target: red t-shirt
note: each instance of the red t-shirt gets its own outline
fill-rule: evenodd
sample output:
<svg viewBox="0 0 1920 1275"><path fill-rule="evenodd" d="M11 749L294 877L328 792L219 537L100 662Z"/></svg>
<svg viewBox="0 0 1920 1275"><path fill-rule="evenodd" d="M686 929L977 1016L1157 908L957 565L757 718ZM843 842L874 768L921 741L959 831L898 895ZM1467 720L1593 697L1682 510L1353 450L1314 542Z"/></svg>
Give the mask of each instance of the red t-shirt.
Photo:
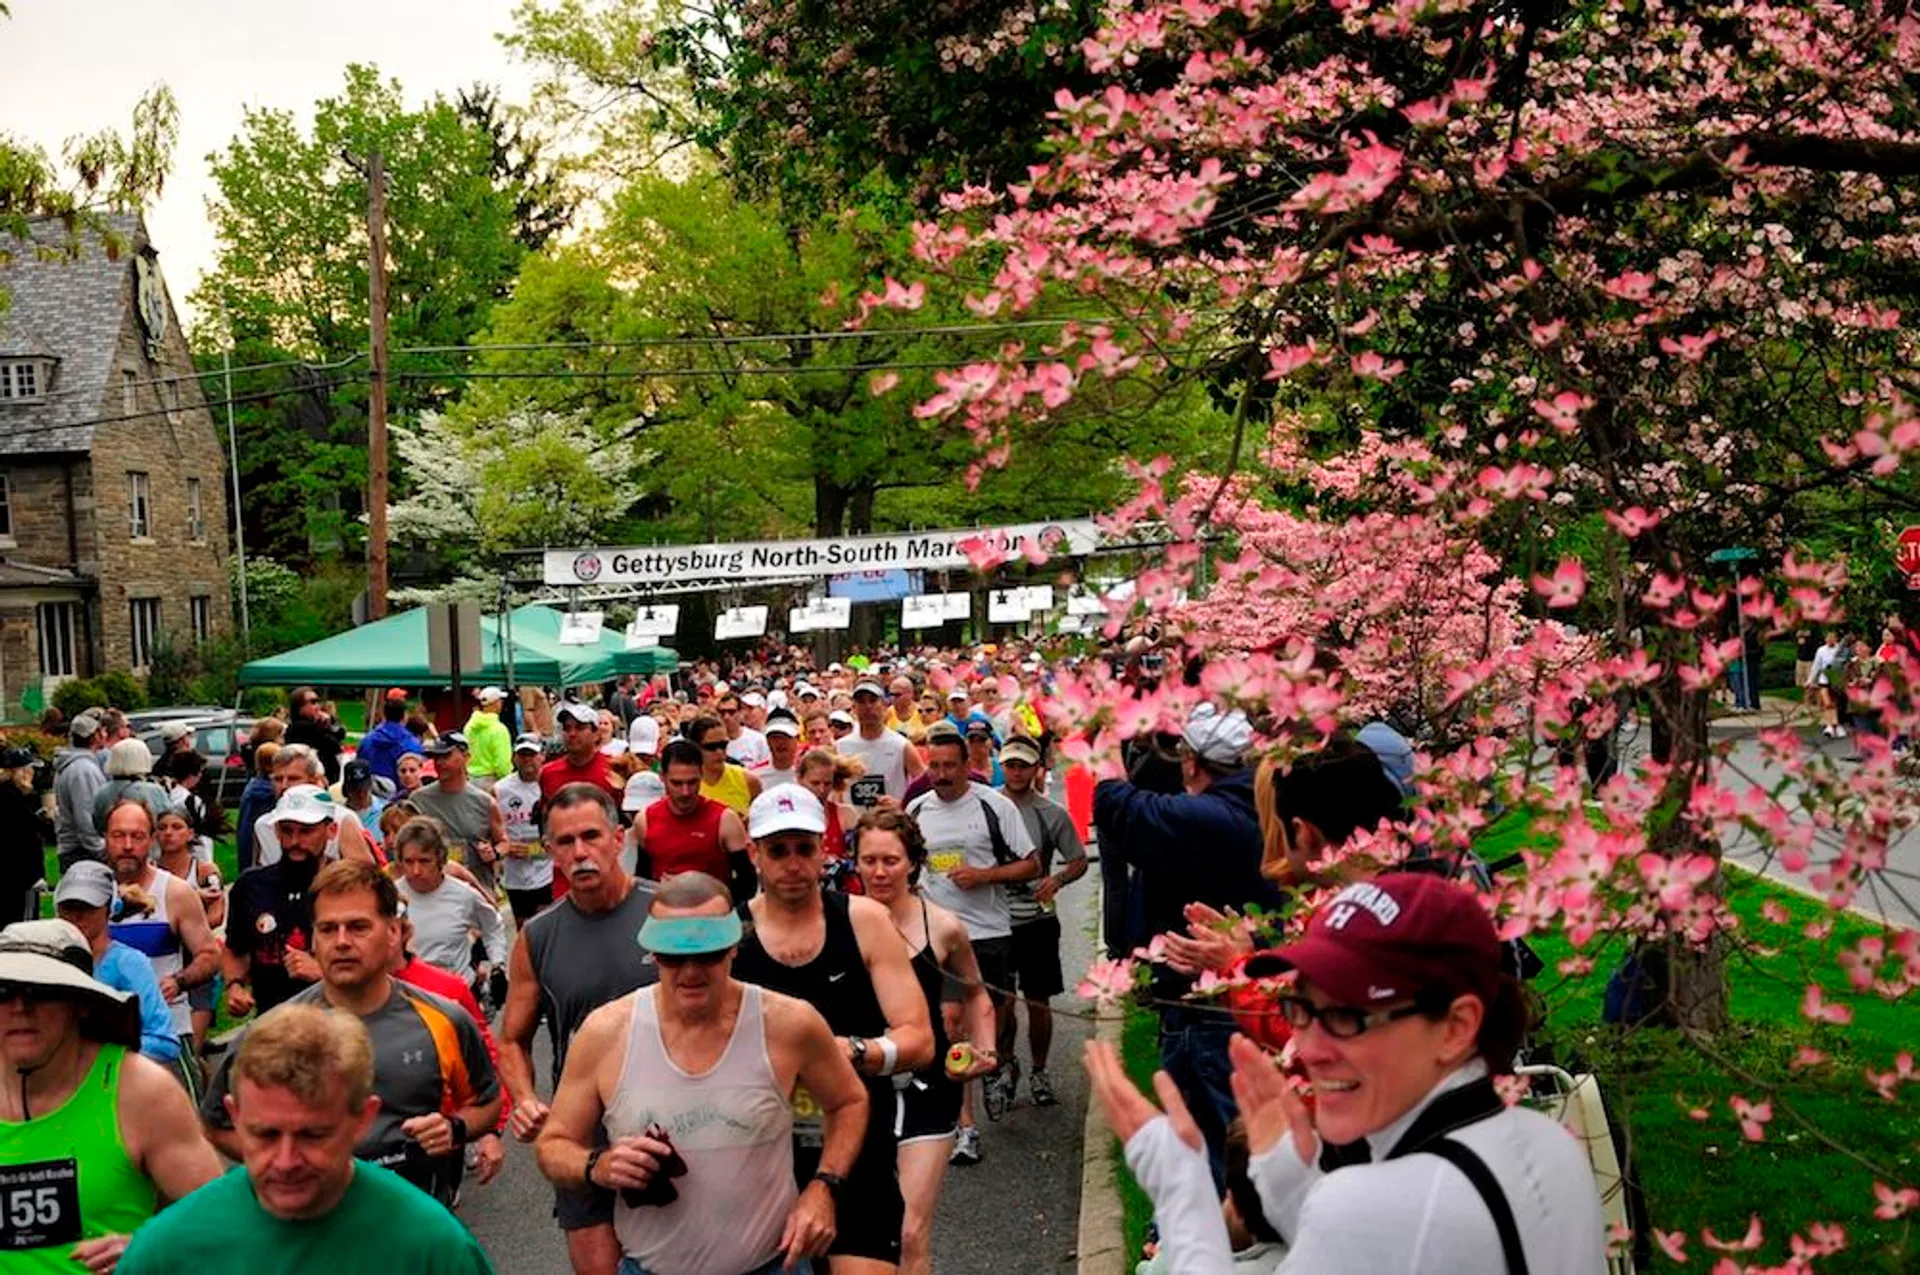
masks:
<svg viewBox="0 0 1920 1275"><path fill-rule="evenodd" d="M646 841L644 851L650 863L652 879L662 881L672 875L693 871L703 872L724 883L729 877L728 855L720 840L719 830L722 818L729 808L719 801L702 797L694 814L683 817L675 813L667 799L658 799L645 809Z"/></svg>
<svg viewBox="0 0 1920 1275"><path fill-rule="evenodd" d="M611 774L608 756L596 751L587 766L579 767L564 755L544 764L539 774L539 780L543 801L550 803L561 789L571 783L582 782L595 784L609 793L617 804L623 796L623 789Z"/></svg>
<svg viewBox="0 0 1920 1275"><path fill-rule="evenodd" d="M393 975L400 980L458 1004L471 1017L478 1027L490 1059L499 1074L499 1056L496 1043L489 1029L487 1018L476 1001L468 984L458 976L422 961L416 956L410 956L408 963ZM501 1084L502 1106L495 1132L506 1131L512 1100L503 1080ZM443 1114L452 1115L458 1109L449 1104Z"/></svg>

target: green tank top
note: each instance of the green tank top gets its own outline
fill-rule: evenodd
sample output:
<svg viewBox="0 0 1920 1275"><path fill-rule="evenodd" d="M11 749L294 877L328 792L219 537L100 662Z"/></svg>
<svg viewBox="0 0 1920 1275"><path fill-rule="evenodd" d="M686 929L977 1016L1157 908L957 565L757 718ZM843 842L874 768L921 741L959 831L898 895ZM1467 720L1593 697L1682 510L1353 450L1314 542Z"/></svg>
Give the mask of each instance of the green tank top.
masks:
<svg viewBox="0 0 1920 1275"><path fill-rule="evenodd" d="M81 1085L59 1108L24 1122L0 1122L0 1269L9 1273L52 1272L68 1275L76 1269L68 1254L78 1241L113 1234L130 1234L156 1213L157 1196L153 1184L132 1162L123 1145L117 1123L118 1088L127 1050L123 1046L103 1044Z"/></svg>

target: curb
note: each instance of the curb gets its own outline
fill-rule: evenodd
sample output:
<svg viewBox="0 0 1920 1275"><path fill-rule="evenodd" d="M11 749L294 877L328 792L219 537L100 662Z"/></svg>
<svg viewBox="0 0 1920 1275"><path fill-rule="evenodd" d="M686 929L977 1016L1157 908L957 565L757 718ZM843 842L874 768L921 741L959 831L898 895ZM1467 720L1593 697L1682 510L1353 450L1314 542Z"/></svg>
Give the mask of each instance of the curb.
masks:
<svg viewBox="0 0 1920 1275"><path fill-rule="evenodd" d="M1124 1212L1114 1177L1117 1168L1115 1140L1096 1101L1090 1095L1083 1130L1083 1166L1077 1240L1077 1275L1130 1275L1132 1265L1125 1250ZM1100 1017L1095 1028L1094 1038L1120 1048L1123 1016Z"/></svg>

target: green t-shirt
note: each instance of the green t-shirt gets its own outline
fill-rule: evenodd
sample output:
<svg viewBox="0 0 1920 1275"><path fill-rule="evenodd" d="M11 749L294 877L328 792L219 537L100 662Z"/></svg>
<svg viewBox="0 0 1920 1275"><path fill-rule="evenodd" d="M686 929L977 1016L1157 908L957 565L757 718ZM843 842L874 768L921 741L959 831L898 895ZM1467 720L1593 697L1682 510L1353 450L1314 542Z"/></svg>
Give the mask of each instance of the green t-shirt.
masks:
<svg viewBox="0 0 1920 1275"><path fill-rule="evenodd" d="M116 1268L118 1275L168 1275L191 1270L233 1270L255 1275L335 1275L349 1271L404 1271L411 1275L492 1275L494 1269L479 1243L454 1216L432 1198L389 1171L356 1162L353 1180L337 1207L322 1219L290 1222L273 1217L258 1204L245 1169L239 1166L158 1214L138 1230Z"/></svg>

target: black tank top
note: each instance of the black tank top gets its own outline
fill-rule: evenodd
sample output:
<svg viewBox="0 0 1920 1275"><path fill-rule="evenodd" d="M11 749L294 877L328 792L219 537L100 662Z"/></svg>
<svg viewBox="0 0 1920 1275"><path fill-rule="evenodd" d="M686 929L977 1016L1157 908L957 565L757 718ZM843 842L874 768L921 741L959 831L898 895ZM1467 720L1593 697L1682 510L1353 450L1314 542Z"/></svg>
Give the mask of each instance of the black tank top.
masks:
<svg viewBox="0 0 1920 1275"><path fill-rule="evenodd" d="M946 976L935 955L925 902L923 897L920 902L927 942L912 955L913 970L928 1005L934 1041L933 1063L916 1074L944 1073L945 1058L951 1044L945 1028L945 1019L942 1011Z"/></svg>
<svg viewBox="0 0 1920 1275"><path fill-rule="evenodd" d="M771 957L751 928L743 938L732 965L733 977L807 1002L818 1009L835 1035L872 1038L885 1032L888 1025L875 993L851 920L848 896L835 891L824 892L825 938L819 953L805 965L787 965ZM750 919L750 912L744 903L741 908L744 918Z"/></svg>

